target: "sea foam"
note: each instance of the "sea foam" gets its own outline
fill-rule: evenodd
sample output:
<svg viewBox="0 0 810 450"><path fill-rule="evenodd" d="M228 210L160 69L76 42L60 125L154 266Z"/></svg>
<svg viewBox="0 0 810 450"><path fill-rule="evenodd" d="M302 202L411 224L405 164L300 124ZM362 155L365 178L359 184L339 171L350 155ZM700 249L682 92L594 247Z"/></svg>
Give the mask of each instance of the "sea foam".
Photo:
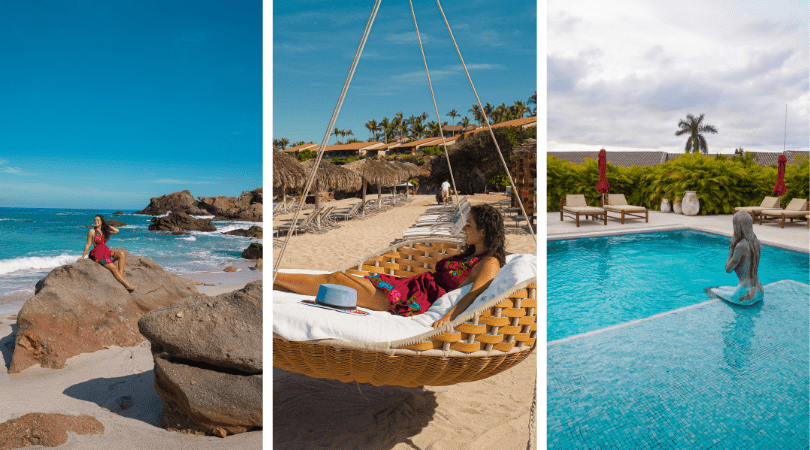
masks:
<svg viewBox="0 0 810 450"><path fill-rule="evenodd" d="M27 270L34 270L51 269L63 265L73 263L78 259L78 255L70 255L63 253L62 255L51 257L21 257L12 259L0 260L0 275L3 275L18 271Z"/></svg>

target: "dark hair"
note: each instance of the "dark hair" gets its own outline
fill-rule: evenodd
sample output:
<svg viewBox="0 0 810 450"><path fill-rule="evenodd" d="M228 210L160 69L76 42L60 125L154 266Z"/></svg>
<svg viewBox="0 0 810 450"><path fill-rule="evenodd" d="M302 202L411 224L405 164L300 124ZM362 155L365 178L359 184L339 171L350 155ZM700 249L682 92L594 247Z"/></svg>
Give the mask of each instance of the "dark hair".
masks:
<svg viewBox="0 0 810 450"><path fill-rule="evenodd" d="M478 229L483 231L484 235L484 243L488 250L486 256L493 257L497 259L502 268L505 264L505 229L503 217L499 211L493 207L487 204L481 204L470 207L470 214ZM460 256L464 257L472 256L476 246L468 246Z"/></svg>
<svg viewBox="0 0 810 450"><path fill-rule="evenodd" d="M101 230L103 237L104 235L105 242L109 240L110 236L110 227L107 223L104 217L100 214L94 216L101 219Z"/></svg>

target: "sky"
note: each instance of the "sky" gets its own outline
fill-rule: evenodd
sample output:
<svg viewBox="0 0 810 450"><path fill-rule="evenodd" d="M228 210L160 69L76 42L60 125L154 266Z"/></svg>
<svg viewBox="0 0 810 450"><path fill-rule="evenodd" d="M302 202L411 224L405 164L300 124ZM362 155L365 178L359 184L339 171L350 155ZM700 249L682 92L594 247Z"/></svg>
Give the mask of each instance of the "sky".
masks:
<svg viewBox="0 0 810 450"><path fill-rule="evenodd" d="M585 0L550 0L547 7L548 97L548 150L648 150L683 152L687 136L675 136L679 120L705 113L704 122L717 128L718 134L705 134L709 153L733 153L739 146L748 151L781 152L784 145L786 105L787 109L786 149L807 151L810 140L809 102L808 15L810 11L807 0L744 1L730 0L705 2L692 0L677 2L630 0L608 2Z"/></svg>
<svg viewBox="0 0 810 450"><path fill-rule="evenodd" d="M375 1L277 0L273 2L273 106L272 138L321 143ZM400 110L406 118L428 112L430 122L436 119L409 2L383 2L380 6L335 126L342 130L352 130L358 140L367 141L371 134L364 124L373 119L380 122L384 116L392 119ZM444 1L442 6L482 103L513 105L515 101L526 102L537 89L537 1L492 2L477 1ZM414 0L414 8L441 120L453 122L447 113L454 109L474 122L470 109L476 100L435 1Z"/></svg>
<svg viewBox="0 0 810 450"><path fill-rule="evenodd" d="M144 209L152 197L186 189L196 196L233 196L262 186L262 4L260 0L196 1L78 1L0 1L0 106L0 207L24 207L110 209Z"/></svg>

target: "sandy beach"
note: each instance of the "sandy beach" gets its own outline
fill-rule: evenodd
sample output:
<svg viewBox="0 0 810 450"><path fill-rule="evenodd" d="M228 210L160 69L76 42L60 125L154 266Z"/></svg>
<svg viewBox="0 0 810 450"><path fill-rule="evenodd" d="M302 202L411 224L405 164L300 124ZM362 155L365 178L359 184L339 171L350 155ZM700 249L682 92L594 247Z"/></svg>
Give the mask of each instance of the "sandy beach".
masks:
<svg viewBox="0 0 810 450"><path fill-rule="evenodd" d="M68 359L64 369L55 370L33 366L17 374L8 374L16 332L16 314L0 314L0 349L4 363L0 369L0 423L31 413L55 413L75 416L88 415L100 421L104 428L102 435L80 435L69 432L67 443L59 448L74 449L119 448L126 449L161 448L196 449L214 449L233 448L262 449L263 431L259 430L229 436L225 438L191 435L168 431L160 427L160 419L163 403L154 388L153 360L147 340L135 347L114 347L92 353L84 353ZM249 282L262 278L262 272L249 270L255 262L241 261L236 264L240 271L232 273L216 272L187 274L182 276L199 282L198 291L211 296L239 289Z"/></svg>
<svg viewBox="0 0 810 450"><path fill-rule="evenodd" d="M530 439L536 439L536 434L530 431L530 415L537 372L537 357L534 351L524 362L509 370L481 381L445 386L427 386L412 388L348 384L335 381L317 379L273 368L273 443L276 448L312 449L316 448L423 449L440 450L497 448L507 450L525 450ZM322 234L303 234L291 237L281 268L337 270L389 246L431 206L437 205L433 195L417 195L412 202L363 220L349 220L342 227ZM517 228L512 220L506 220L507 251L513 253L536 253L537 246L525 226ZM472 204L499 202L508 199L501 194L468 196ZM274 239L274 261L278 256L282 239ZM348 206L360 199L344 199L331 204ZM274 225L281 219L292 218L292 213L274 218Z"/></svg>

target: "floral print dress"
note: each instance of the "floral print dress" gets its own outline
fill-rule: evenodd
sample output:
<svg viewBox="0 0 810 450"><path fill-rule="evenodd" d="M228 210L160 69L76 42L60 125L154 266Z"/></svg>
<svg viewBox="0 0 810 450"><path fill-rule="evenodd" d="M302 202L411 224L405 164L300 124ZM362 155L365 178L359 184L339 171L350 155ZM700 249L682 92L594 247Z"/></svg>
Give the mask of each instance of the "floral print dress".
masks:
<svg viewBox="0 0 810 450"><path fill-rule="evenodd" d="M411 316L423 313L439 298L447 292L456 289L462 284L473 267L481 260L484 253L470 257L466 258L455 256L444 259L437 263L435 272L428 272L408 278L399 278L382 274L374 274L365 277L376 287L385 291L389 304L389 311L394 315Z"/></svg>
<svg viewBox="0 0 810 450"><path fill-rule="evenodd" d="M114 262L114 258L110 249L106 245L106 241L101 233L96 228L94 235L94 241L93 239L94 246L89 253L89 257L101 265L109 264Z"/></svg>

